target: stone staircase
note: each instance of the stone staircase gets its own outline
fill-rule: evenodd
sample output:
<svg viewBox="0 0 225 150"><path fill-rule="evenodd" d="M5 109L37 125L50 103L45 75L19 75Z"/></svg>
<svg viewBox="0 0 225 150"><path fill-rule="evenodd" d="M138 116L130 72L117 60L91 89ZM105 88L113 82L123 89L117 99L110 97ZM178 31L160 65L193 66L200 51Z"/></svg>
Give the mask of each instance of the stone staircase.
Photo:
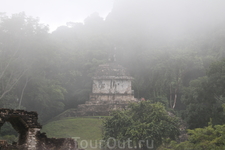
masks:
<svg viewBox="0 0 225 150"><path fill-rule="evenodd" d="M80 104L76 110L75 114L73 115L78 116L109 116L111 111L115 110L119 110L126 109L129 104L132 103L136 103L139 101L136 99L132 99L128 101L129 100L123 100L119 99L121 100L110 100L112 101L102 100L88 101L84 104Z"/></svg>

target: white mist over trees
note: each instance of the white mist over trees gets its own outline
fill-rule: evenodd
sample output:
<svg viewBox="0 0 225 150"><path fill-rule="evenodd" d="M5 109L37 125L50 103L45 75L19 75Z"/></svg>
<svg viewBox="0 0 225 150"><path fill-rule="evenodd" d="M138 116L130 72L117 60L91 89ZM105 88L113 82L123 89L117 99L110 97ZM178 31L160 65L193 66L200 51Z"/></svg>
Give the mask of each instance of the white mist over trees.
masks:
<svg viewBox="0 0 225 150"><path fill-rule="evenodd" d="M224 1L220 0L213 1L205 0L194 1L174 0L167 1L157 0L115 0L114 5L112 10L105 19L97 13L90 14L84 21L84 23L72 22L68 22L66 26L61 26L51 33L48 32L48 27L40 23L39 20L29 17L22 13L11 16L1 15L0 22L0 52L7 55L0 55L1 72L3 76L0 78L2 95L9 87L10 89L1 100L1 107L22 108L29 110L36 110L40 115L42 120L46 121L67 109L74 108L79 104L87 101L91 90L91 78L95 70L98 65L107 62L110 55L115 54L118 63L126 67L134 78L133 88L135 93L135 97L149 99L167 104L167 107L177 111L185 109L186 105L182 104L183 87L189 87L189 82L193 80L206 75L206 71L212 62L225 58L225 34ZM13 85L11 89L7 84ZM202 126L201 122L196 126ZM209 115L205 120L210 119ZM11 58L13 62L9 62Z"/></svg>

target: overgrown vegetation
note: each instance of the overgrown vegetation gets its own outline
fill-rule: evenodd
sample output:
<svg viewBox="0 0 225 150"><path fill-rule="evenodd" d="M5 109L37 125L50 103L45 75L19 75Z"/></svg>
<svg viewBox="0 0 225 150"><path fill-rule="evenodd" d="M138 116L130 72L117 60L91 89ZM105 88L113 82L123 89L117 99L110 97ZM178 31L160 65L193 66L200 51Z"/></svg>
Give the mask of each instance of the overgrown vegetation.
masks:
<svg viewBox="0 0 225 150"><path fill-rule="evenodd" d="M197 128L192 130L188 130L189 137L187 141L179 143L175 142L176 141L171 141L169 145L165 147L168 147L166 148L162 148L159 150L183 150L187 149L198 150L224 150L225 147L224 144L225 125L220 125L212 126L212 122L209 122L209 124L207 127L201 128Z"/></svg>
<svg viewBox="0 0 225 150"><path fill-rule="evenodd" d="M66 26L61 26L51 33L48 32L48 27L40 23L39 20L28 16L24 13L20 13L9 16L4 13L0 13L0 107L18 109L25 109L29 111L37 111L39 115L39 120L42 124L48 122L50 119L71 108L76 108L78 104L84 103L88 100L92 82L91 78L96 68L99 64L106 63L110 55L116 55L117 62L128 69L132 77L134 77L133 86L135 97L142 98L156 102L163 102L167 108L186 121L189 132L200 134L200 131L212 130L213 133L222 128L225 123L225 118L222 106L225 101L225 68L225 22L224 18L220 19L221 14L217 14L213 21L206 21L211 15L203 15L202 21L193 22L190 18L180 17L178 12L177 21L183 20L172 25L173 20L157 18L154 17L155 10L151 4L152 1L144 1L140 3L136 0L116 0L112 10L105 20L96 13L92 14L85 19L83 23L70 23ZM141 127L150 122L143 121L137 122ZM131 121L129 117L124 114L119 114L128 121ZM162 16L167 17L166 11L159 11ZM57 132L67 132L57 128ZM211 119L212 126L207 126ZM78 130L75 124L73 130ZM147 110L144 114L152 113ZM198 142L192 142L192 144L198 144ZM149 126L148 130L154 129ZM74 136L69 134L65 137ZM192 24L185 24L188 22L192 22ZM203 13L195 10L199 14ZM141 9L135 9L139 6ZM122 138L117 134L118 138ZM159 141L159 145L163 142ZM210 138L210 135L205 134Z"/></svg>
<svg viewBox="0 0 225 150"><path fill-rule="evenodd" d="M174 116L169 116L169 115L164 106L160 103L153 103L150 101L143 101L137 104L131 104L127 110L121 111L115 111L112 116L108 118L104 121L104 125L103 127L104 131L103 138L106 141L111 138L115 138L117 140L116 145L113 149L120 149L120 147L127 148L131 147L146 150L152 148L156 149L158 147L163 143L163 139L168 138L175 140L179 134L179 123L178 119ZM110 141L111 146L115 144L115 141ZM107 149L110 146L105 145ZM129 140L132 141L129 144Z"/></svg>

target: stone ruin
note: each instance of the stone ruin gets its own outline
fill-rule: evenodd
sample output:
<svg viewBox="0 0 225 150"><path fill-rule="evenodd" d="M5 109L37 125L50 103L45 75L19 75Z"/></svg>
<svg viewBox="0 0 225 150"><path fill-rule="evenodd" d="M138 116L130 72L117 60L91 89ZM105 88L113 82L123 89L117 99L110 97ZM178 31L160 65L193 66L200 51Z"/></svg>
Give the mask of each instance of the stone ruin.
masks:
<svg viewBox="0 0 225 150"><path fill-rule="evenodd" d="M48 137L44 134L46 133L41 133L40 131L42 127L38 122L38 115L37 113L32 111L30 112L23 110L4 109L0 109L0 128L5 122L9 122L15 130L19 133L19 137L18 142L14 142L13 144L9 144L5 141L1 140L0 143L0 150L52 150L78 150L78 146L76 141L70 138L46 138Z"/></svg>
<svg viewBox="0 0 225 150"><path fill-rule="evenodd" d="M125 68L121 66L114 62L111 62L106 64L100 65L97 69L93 78L92 92L88 101L84 104L77 106L79 107L65 116L108 116L112 110L121 109L125 109L130 103L139 101L134 97L134 92L131 87L131 82L133 79L129 74ZM23 110L4 109L0 109L0 128L5 122L9 122L15 130L19 133L19 137L18 142L12 143L14 144L9 144L5 141L0 140L0 150L13 150L11 149L20 150L74 150L78 150L78 146L76 141L70 138L47 138L46 134L40 132L42 126L38 122L38 114L32 111L30 112Z"/></svg>
<svg viewBox="0 0 225 150"><path fill-rule="evenodd" d="M134 92L131 87L131 83L133 79L128 72L126 68L123 67L115 62L111 62L106 64L100 65L99 66L96 71L94 77L92 78L93 82L92 87L92 92L90 95L89 101L88 102L87 100L85 104L78 105L77 109L71 112L71 111L65 116L108 116L112 110L120 109L124 109L130 104L128 103L137 102L139 101L134 97Z"/></svg>

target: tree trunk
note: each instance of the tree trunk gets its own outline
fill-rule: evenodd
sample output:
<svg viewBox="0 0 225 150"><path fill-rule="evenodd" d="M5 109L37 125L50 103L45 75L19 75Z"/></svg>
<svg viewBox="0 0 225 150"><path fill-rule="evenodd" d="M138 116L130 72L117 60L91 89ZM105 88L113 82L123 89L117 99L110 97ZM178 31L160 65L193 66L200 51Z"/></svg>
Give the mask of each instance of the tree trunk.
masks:
<svg viewBox="0 0 225 150"><path fill-rule="evenodd" d="M170 97L169 102L171 109L172 107L172 88L170 83Z"/></svg>
<svg viewBox="0 0 225 150"><path fill-rule="evenodd" d="M22 90L19 103L18 109L20 109L23 97L25 89L29 81L27 76L25 84Z"/></svg>
<svg viewBox="0 0 225 150"><path fill-rule="evenodd" d="M174 109L176 105L177 97L178 86L175 90L174 97L174 101L172 109L173 108Z"/></svg>

